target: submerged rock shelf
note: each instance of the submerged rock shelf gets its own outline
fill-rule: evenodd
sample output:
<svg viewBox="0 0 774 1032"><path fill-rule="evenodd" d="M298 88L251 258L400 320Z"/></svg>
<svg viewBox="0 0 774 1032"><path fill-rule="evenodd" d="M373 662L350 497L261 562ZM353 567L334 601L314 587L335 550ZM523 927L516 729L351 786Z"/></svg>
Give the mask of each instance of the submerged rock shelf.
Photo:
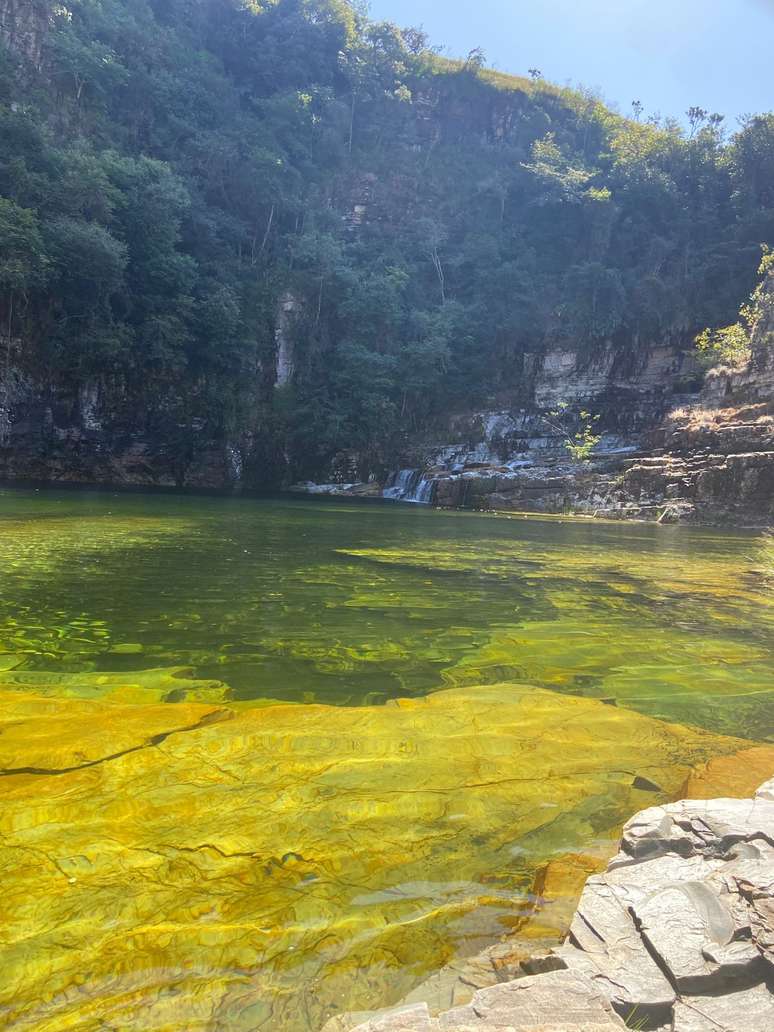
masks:
<svg viewBox="0 0 774 1032"><path fill-rule="evenodd" d="M0 539L0 785L0 871L4 888L0 904L0 1026L18 1032L315 1032L345 1014L432 1000L432 1014L469 1003L473 990L514 979L525 959L561 946L587 878L604 869L632 812L686 796L749 795L774 769L773 609L763 538L691 530L498 519L473 514L431 513L419 507L91 496L8 491Z"/></svg>
<svg viewBox="0 0 774 1032"><path fill-rule="evenodd" d="M510 684L452 690L380 707L277 706L247 709L192 703L134 705L1 692L0 760L4 798L0 824L0 862L3 874L0 1013L6 1028L53 1032L115 1026L125 1029L317 1030L332 1014L404 995L456 955L473 955L509 927L534 948L560 941L565 911L537 915L539 874L578 843L588 844L587 871L610 855L624 815L651 799L675 797L695 766L750 751L750 743L656 720L605 703ZM557 900L575 894L558 879ZM760 746L772 766L774 747Z"/></svg>
<svg viewBox="0 0 774 1032"><path fill-rule="evenodd" d="M666 1032L769 1032L774 1026L774 779L761 786L754 798L680 802L646 809L626 824L618 854L603 873L588 880L565 945L521 965L525 973L537 969L545 972L477 991L471 1003L433 1018L426 1004L418 1003L357 1025L356 1032L430 1032L434 1030L538 1032L598 1032L628 1027Z"/></svg>

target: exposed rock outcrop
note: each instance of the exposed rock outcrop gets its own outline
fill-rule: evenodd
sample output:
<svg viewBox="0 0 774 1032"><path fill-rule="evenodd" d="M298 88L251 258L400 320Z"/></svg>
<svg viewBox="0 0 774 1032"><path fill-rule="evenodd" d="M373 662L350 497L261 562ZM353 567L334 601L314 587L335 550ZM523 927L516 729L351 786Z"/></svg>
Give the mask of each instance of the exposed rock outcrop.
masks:
<svg viewBox="0 0 774 1032"><path fill-rule="evenodd" d="M289 290L280 298L275 320L276 366L275 375L275 387L285 387L292 381L295 363L295 343L294 339L295 327L303 308L302 301Z"/></svg>
<svg viewBox="0 0 774 1032"><path fill-rule="evenodd" d="M556 346L527 365L532 380L521 408L505 408L450 419L449 442L414 450L415 469L405 468L388 481L384 496L445 506L547 513L575 513L607 517L765 525L774 520L774 302L774 274L760 289L760 315L752 331L750 361L744 369L713 369L695 394L680 394L699 373L691 354L665 343L641 348L636 354L609 344L592 353ZM573 461L568 444L598 418L602 434L589 461ZM559 426L552 406L563 406ZM411 490L395 490L403 483Z"/></svg>
<svg viewBox="0 0 774 1032"><path fill-rule="evenodd" d="M618 348L611 341L592 351L566 345L549 347L535 368L531 391L537 408L550 408L560 402L583 403L605 396L615 403L627 399L636 403L621 409L621 422L626 423L636 419L638 402L646 410L658 407L659 400L678 391L686 379L696 379L698 371L690 349L675 347L665 340L634 348Z"/></svg>
<svg viewBox="0 0 774 1032"><path fill-rule="evenodd" d="M632 385L605 379L606 370L594 369L591 376L580 374L570 353L564 366L554 355L553 378L538 380L535 397L548 404L563 394L580 403L607 384L608 394L584 403L602 414L604 432L589 461L572 461L566 445L576 429L569 415L564 428L557 428L549 413L528 409L482 413L463 430L460 443L431 449L420 460L424 468L402 472L423 479L423 500L439 506L549 513L575 513L607 517L765 525L774 519L774 334L769 329L756 333L750 367L742 372L714 371L699 394L685 397L673 396L666 410L664 397L656 392L652 376L645 378L638 393ZM568 390L568 379L577 374L579 381Z"/></svg>
<svg viewBox="0 0 774 1032"><path fill-rule="evenodd" d="M495 1029L510 1032L618 1032L626 1027L613 1011L603 995L597 992L589 978L566 970L561 970L534 977L530 977L478 991L470 1004L435 1018L431 1016L426 1006L419 1004L400 1009L359 1027L362 1032L440 1032L444 1030L463 1032L484 1032Z"/></svg>
<svg viewBox="0 0 774 1032"><path fill-rule="evenodd" d="M52 17L54 6L52 0L0 0L0 42L35 66L39 66L46 33Z"/></svg>
<svg viewBox="0 0 774 1032"><path fill-rule="evenodd" d="M588 880L565 944L522 968L544 972L476 992L471 1004L434 1017L420 1004L359 1024L357 1032L514 1029L529 1030L609 1029L631 1027L677 1032L769 1032L774 1026L774 780L763 785L752 800L683 801L642 811L625 826L619 852L605 872Z"/></svg>
<svg viewBox="0 0 774 1032"><path fill-rule="evenodd" d="M675 413L669 421L648 437L651 450L627 463L618 481L619 495L632 506L678 513L695 519L717 522L739 520L744 523L767 523L774 519L774 406L763 403L751 406L744 403L735 408L705 409L700 403L691 410Z"/></svg>

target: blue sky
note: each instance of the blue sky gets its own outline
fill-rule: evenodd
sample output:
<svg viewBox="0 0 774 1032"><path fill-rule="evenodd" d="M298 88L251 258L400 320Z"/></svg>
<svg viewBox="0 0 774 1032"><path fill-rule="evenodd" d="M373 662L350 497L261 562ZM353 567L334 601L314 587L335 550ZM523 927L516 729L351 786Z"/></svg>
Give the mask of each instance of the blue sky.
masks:
<svg viewBox="0 0 774 1032"><path fill-rule="evenodd" d="M423 27L448 56L462 56L475 47L482 47L491 66L522 75L535 66L554 82L585 85L599 90L606 100L627 114L633 99L641 99L647 114L658 113L683 118L688 106L697 105L726 115L728 128L735 129L738 115L774 109L774 0L472 0L369 0L372 18Z"/></svg>

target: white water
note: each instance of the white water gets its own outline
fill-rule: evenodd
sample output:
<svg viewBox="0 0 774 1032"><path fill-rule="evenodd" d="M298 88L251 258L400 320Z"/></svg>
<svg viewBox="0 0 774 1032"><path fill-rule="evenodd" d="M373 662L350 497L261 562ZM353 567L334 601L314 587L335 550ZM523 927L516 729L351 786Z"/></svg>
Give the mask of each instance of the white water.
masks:
<svg viewBox="0 0 774 1032"><path fill-rule="evenodd" d="M410 469L403 469L392 475L387 485L383 490L383 498L418 504L430 504L432 499L434 480L425 478L420 470Z"/></svg>

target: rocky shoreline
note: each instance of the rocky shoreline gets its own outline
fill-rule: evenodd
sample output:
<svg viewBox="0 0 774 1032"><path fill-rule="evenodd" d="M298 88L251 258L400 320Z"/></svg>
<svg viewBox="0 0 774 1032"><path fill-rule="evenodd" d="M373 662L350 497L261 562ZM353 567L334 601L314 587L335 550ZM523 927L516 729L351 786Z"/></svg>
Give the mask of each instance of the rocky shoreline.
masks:
<svg viewBox="0 0 774 1032"><path fill-rule="evenodd" d="M355 1028L355 1032L477 1032L613 1032L627 1027L662 1032L770 1032L774 1027L774 780L765 783L751 799L688 800L650 808L636 815L624 828L619 851L603 872L588 879L565 944L521 962L521 977L477 991L470 1003L433 1017L426 1003L415 1003L357 1023L337 1019L325 1029Z"/></svg>
<svg viewBox="0 0 774 1032"><path fill-rule="evenodd" d="M377 496L432 505L439 507L691 523L757 528L774 524L774 314L767 309L756 325L751 342L751 359L746 366L734 369L719 367L709 372L695 393L681 394L676 369L662 355L660 392L654 368L620 382L580 369L577 355L546 356L541 380L535 383L531 405L468 414L449 420L448 439L406 449L402 467L383 482L350 483L300 484L294 488L304 493ZM600 413L600 437L587 461L572 461L567 446L570 437L582 424L557 426L549 407L567 397L579 408ZM766 285L766 296L774 297L774 273Z"/></svg>
<svg viewBox="0 0 774 1032"><path fill-rule="evenodd" d="M711 379L704 395L669 413L654 429L641 434L605 435L589 461L571 462L561 437L534 436L518 439L518 434L537 433L538 416L504 412L487 414L484 444L451 446L417 457L418 467L400 470L384 483L295 484L297 493L352 497L379 497L428 504L437 507L545 515L570 515L609 519L761 528L774 524L774 400L750 397L729 374Z"/></svg>

